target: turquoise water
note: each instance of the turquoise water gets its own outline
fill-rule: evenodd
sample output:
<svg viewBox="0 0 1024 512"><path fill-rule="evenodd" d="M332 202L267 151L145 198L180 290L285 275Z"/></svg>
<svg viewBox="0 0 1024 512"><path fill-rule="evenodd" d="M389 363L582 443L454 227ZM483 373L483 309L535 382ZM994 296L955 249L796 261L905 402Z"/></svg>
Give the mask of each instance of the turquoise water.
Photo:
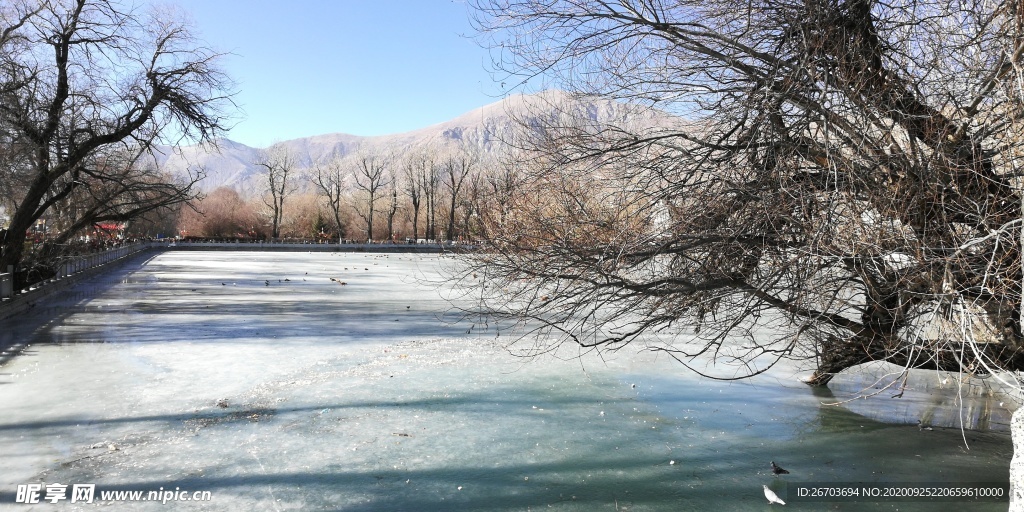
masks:
<svg viewBox="0 0 1024 512"><path fill-rule="evenodd" d="M797 510L1006 510L1006 502L803 502L789 492L794 483L1007 482L1012 445L1004 427L1008 412L999 395L971 391L963 409L948 386L932 374L916 377L901 399L890 393L841 405L828 405L870 387L871 379L860 375L839 379L831 392L798 384L790 367L749 381L729 383L697 378L670 362L621 351L607 359L566 353L526 360L510 355L493 333L453 323L442 296L415 283L438 264L430 259L359 254L162 253L144 266L126 269L85 283L56 301L2 327L8 341L29 341L29 348L0 368L0 508L12 503L18 483L95 483L100 490L210 490L212 500L202 503L115 502L116 509L289 510L773 510L762 493L766 484ZM963 410L984 432L955 429ZM776 477L768 469L773 460L792 473ZM932 430L918 430L918 417L936 425Z"/></svg>

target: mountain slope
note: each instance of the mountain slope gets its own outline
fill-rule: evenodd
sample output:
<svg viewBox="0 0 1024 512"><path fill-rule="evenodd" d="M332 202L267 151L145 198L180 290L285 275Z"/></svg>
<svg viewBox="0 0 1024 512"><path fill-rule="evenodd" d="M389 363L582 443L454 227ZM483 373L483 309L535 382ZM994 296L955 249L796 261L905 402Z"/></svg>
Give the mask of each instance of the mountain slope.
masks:
<svg viewBox="0 0 1024 512"><path fill-rule="evenodd" d="M381 136L367 137L339 133L319 135L280 142L272 147L285 147L296 160L299 172L362 151L369 151L387 154L399 154L413 147L426 147L436 151L462 146L486 153L494 151L513 134L521 122L549 115L567 106L577 114L596 122L621 121L631 116L643 118L644 124L663 124L668 116L647 111L639 112L636 108L609 100L576 101L567 93L558 90L529 95L514 95L464 114L451 120L409 132ZM201 146L186 146L174 151L167 149L158 157L158 164L170 173L181 175L192 169L202 169L206 177L199 184L205 193L221 186L233 187L244 195L256 195L260 189L259 168L252 163L258 158L260 150L226 139L220 139L215 147Z"/></svg>

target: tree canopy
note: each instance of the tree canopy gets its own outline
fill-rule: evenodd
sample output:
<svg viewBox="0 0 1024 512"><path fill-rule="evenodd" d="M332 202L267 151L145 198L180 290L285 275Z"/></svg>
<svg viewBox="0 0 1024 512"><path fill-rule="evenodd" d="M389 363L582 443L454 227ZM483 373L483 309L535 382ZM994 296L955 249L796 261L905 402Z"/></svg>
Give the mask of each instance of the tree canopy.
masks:
<svg viewBox="0 0 1024 512"><path fill-rule="evenodd" d="M0 245L0 268L18 264L23 258L27 230L45 214L60 217L61 236L68 236L81 226L104 220L125 221L153 209L185 201L196 195L192 189L199 172L188 179L171 179L160 172L146 155L158 144L211 141L225 126L231 106L231 82L216 64L220 55L201 44L178 13L162 9L143 10L112 0L16 0L0 4L0 181L5 182L3 202L11 215L10 225Z"/></svg>
<svg viewBox="0 0 1024 512"><path fill-rule="evenodd" d="M559 343L568 339L587 347L617 348L638 340L687 364L705 354L741 364L715 377L738 378L762 372L781 358L807 358L815 363L811 383L826 384L837 372L871 361L976 374L1024 369L1021 346L1021 57L1024 52L1024 15L1018 2L821 0L757 2L722 0L474 0L480 38L493 49L495 70L514 80L571 90L582 103L591 97L614 98L634 108L682 121L611 125L591 123L585 108L565 108L562 115L529 118L523 129L529 193L517 194L512 214L492 224L467 276L480 294L484 312L524 321Z"/></svg>

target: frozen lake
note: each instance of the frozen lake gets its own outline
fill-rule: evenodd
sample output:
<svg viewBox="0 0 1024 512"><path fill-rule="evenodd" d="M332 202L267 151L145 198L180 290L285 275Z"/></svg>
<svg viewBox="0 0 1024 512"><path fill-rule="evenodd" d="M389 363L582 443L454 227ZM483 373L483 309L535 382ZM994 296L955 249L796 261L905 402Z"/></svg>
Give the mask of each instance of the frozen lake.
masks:
<svg viewBox="0 0 1024 512"><path fill-rule="evenodd" d="M0 367L0 509L33 509L13 504L19 484L96 484L96 501L126 510L277 510L770 510L761 488L768 484L796 510L937 510L936 503L802 502L787 494L787 482L1007 482L1012 448L1005 426L1009 414L1001 398L973 385L962 389L964 408L959 407L956 388L932 373L914 380L903 398L892 399L893 391L843 406L823 405L870 385L862 378L837 379L832 395L795 382L795 370L784 368L750 381L728 383L698 379L672 363L626 350L605 357L517 359L501 346L509 336L455 321L441 292L419 283L450 262L416 255L337 253L163 252L85 282L0 327L0 347L23 342L30 346ZM99 491L158 491L209 491L209 502L103 502ZM772 459L792 472L775 478L767 466ZM1004 503L970 504L970 510L1006 510ZM915 424L919 417L939 426L923 432ZM962 419L982 431L950 429ZM59 509L92 509L64 501ZM965 503L943 503L946 508L963 508Z"/></svg>

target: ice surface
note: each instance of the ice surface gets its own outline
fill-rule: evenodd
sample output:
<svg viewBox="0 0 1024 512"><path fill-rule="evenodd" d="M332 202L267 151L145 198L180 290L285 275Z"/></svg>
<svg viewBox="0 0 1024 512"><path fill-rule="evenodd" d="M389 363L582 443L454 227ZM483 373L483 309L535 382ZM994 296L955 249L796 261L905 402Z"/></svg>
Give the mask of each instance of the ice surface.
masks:
<svg viewBox="0 0 1024 512"><path fill-rule="evenodd" d="M788 502L785 482L1007 481L1011 446L1006 432L919 431L914 422L925 415L936 424L958 418L959 406L915 380L903 399L881 398L840 406L821 405L871 385L848 379L837 383L835 396L822 395L797 382L788 368L748 382L727 383L697 379L669 361L623 351L605 356L516 358L503 348L494 330L458 323L440 291L423 284L451 261L408 255L200 252L164 252L147 262L100 276L0 328L0 343L28 342L30 347L0 368L0 507L11 507L18 483L95 483L100 490L209 490L213 500L203 503L116 502L115 509L278 510L745 510L766 505L760 485L767 484ZM1005 415L995 397L976 392L967 403L994 428ZM849 510L931 510L929 503L849 503ZM793 472L779 479L768 470L772 459ZM64 503L62 509L92 508Z"/></svg>

